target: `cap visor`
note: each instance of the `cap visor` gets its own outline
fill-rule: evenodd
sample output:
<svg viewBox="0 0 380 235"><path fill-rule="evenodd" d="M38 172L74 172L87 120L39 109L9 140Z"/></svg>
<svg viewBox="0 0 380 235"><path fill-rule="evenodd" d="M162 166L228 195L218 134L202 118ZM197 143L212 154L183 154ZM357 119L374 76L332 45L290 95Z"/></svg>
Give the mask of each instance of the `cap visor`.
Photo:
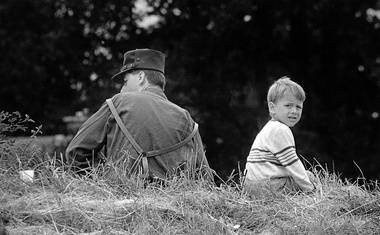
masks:
<svg viewBox="0 0 380 235"><path fill-rule="evenodd" d="M116 83L123 83L124 81L123 76L124 78L123 74L128 71L122 71L118 73L113 76L112 76L111 80Z"/></svg>

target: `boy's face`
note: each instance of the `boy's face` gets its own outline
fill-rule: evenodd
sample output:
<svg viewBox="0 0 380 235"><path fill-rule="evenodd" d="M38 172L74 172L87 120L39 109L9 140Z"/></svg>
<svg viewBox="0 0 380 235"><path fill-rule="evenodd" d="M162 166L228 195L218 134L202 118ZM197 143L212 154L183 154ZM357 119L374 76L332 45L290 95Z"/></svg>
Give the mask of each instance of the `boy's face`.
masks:
<svg viewBox="0 0 380 235"><path fill-rule="evenodd" d="M289 127L292 127L297 124L300 119L302 114L303 102L303 101L298 100L292 92L288 91L286 91L282 97L275 102L277 103L270 102L269 105L269 110L272 115L272 119L276 120L281 122Z"/></svg>

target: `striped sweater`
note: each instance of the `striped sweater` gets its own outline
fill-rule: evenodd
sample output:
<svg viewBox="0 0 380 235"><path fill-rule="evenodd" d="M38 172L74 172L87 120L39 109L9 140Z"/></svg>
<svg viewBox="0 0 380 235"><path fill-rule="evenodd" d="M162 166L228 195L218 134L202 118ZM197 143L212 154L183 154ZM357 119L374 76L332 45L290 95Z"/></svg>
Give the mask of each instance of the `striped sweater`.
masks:
<svg viewBox="0 0 380 235"><path fill-rule="evenodd" d="M307 191L312 190L314 186L313 186L308 177L305 169L302 163L299 159L296 153L294 137L289 127L278 121L270 120L263 128L256 137L249 154L246 165L246 181L253 183L265 182L270 179L274 179L287 177L291 177L300 189Z"/></svg>

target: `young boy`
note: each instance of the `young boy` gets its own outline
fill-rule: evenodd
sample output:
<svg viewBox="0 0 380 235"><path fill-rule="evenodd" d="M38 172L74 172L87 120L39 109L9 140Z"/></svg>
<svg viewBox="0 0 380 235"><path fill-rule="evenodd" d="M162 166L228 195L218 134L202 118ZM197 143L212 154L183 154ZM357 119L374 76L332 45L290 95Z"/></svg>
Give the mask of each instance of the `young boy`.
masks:
<svg viewBox="0 0 380 235"><path fill-rule="evenodd" d="M303 103L307 97L302 87L287 77L282 77L275 82L269 89L267 96L268 108L271 119L262 129L255 138L246 163L246 176L244 186L247 191L254 194L263 190L268 190L276 193L294 191L302 191L309 192L315 189L309 178L314 177L312 173L306 171L302 163L296 154L295 141L290 128L296 125L300 119L302 114Z"/></svg>

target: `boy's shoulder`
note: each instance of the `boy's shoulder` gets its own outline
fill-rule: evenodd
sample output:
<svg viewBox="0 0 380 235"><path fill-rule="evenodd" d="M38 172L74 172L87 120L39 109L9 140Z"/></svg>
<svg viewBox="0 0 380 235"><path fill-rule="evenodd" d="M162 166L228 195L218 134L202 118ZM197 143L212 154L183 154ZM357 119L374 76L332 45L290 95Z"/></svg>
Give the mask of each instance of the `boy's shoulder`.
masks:
<svg viewBox="0 0 380 235"><path fill-rule="evenodd" d="M276 120L269 120L266 125L263 127L262 132L263 130L270 131L275 131L273 132L282 131L290 131L290 128L286 125Z"/></svg>
<svg viewBox="0 0 380 235"><path fill-rule="evenodd" d="M258 135L257 135L253 145L257 146L262 145L266 145L273 146L269 148L269 149L273 147L274 142L275 143L286 143L289 145L294 145L294 138L290 128L286 125L278 121L272 120L270 120L262 129Z"/></svg>
<svg viewBox="0 0 380 235"><path fill-rule="evenodd" d="M292 136L292 133L290 128L286 125L278 121L274 120L271 120L267 122L267 123L261 130L258 134L256 138L264 139L273 138L279 136Z"/></svg>

